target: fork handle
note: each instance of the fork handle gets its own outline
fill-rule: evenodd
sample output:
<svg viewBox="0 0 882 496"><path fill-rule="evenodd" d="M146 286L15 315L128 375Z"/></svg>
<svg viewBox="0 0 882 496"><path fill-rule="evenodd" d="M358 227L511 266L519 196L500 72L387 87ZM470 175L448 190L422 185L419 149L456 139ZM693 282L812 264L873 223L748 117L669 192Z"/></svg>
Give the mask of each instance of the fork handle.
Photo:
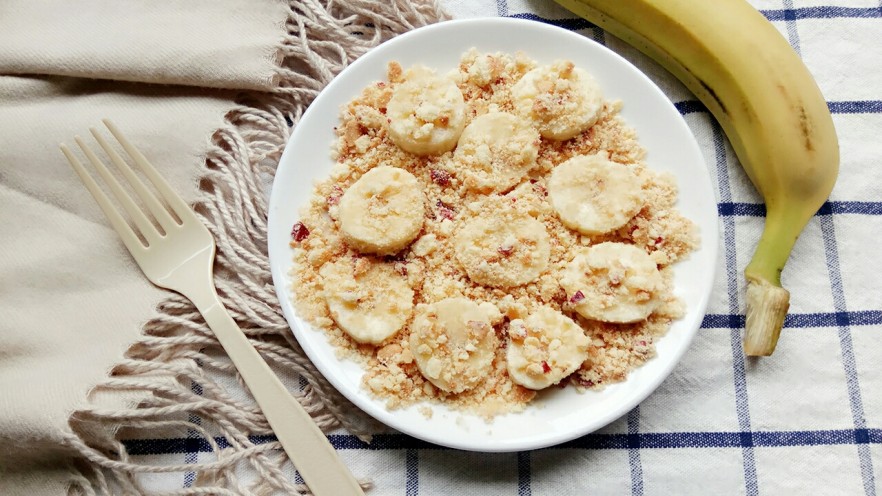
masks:
<svg viewBox="0 0 882 496"><path fill-rule="evenodd" d="M204 291L202 297L191 297L245 382L285 451L309 488L317 496L331 496L364 495L359 484L348 469L341 461L331 444L299 402L293 397L250 343L244 333L230 316L219 299L212 285L210 291Z"/></svg>

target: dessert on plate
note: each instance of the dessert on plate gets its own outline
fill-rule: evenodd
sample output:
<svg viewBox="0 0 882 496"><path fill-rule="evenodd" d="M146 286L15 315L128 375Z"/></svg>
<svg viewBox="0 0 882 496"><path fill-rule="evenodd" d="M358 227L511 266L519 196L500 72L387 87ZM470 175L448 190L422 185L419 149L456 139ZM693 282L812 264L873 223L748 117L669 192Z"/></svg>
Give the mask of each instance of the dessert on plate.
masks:
<svg viewBox="0 0 882 496"><path fill-rule="evenodd" d="M355 360L364 366L363 387L391 408L435 401L486 417L522 410L547 387L599 388L621 380L655 354L654 343L685 310L672 285L672 265L698 247L696 226L676 209L677 189L672 176L647 168L638 136L619 115L623 102L608 101L589 71L563 59L543 66L521 53L480 53L473 49L463 54L458 68L447 74L419 65L405 69L391 61L385 81L373 82L343 108L332 152L336 162L329 177L318 183L292 232L294 305L299 315L326 334L344 359Z"/></svg>

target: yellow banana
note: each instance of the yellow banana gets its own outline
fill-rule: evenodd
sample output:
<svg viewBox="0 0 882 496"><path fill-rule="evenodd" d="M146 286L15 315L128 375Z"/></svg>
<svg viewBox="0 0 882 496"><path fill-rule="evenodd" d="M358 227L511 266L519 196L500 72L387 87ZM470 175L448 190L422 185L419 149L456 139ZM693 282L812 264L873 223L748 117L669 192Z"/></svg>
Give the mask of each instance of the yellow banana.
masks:
<svg viewBox="0 0 882 496"><path fill-rule="evenodd" d="M617 36L658 61L679 79L706 105L722 126L748 176L765 200L767 213L763 233L745 273L747 284L744 350L747 355L769 355L774 351L789 305L789 292L780 285L780 276L796 240L808 221L828 197L838 174L839 162L838 141L831 116L821 92L805 65L776 28L745 0L556 0L559 4Z"/></svg>

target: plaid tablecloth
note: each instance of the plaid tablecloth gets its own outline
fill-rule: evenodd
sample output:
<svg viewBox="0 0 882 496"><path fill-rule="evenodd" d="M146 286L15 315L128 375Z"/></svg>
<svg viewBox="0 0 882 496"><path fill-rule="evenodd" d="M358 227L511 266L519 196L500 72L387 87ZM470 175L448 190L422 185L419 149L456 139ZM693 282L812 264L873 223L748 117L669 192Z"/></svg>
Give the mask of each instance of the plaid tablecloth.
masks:
<svg viewBox="0 0 882 496"><path fill-rule="evenodd" d="M783 274L784 285L792 291L792 306L774 357L755 360L744 357L741 344L744 315L743 271L761 231L765 207L739 166L721 129L703 106L670 74L637 51L549 1L509 0L448 0L442 3L455 17L510 16L546 22L582 33L623 55L649 75L673 101L696 136L715 182L721 226L721 252L718 275L706 318L692 346L680 364L658 390L631 412L602 430L557 447L528 452L501 454L469 453L437 447L400 434L381 434L368 446L343 431L330 437L353 472L373 477L376 495L405 495L746 494L876 494L882 480L882 326L882 258L878 244L882 228L882 4L879 0L751 0L791 42L815 75L833 113L841 145L841 174L833 194L805 229ZM179 463L196 461L210 447L194 438L130 440L127 444L134 456ZM171 489L192 485L193 473L150 476L150 487Z"/></svg>

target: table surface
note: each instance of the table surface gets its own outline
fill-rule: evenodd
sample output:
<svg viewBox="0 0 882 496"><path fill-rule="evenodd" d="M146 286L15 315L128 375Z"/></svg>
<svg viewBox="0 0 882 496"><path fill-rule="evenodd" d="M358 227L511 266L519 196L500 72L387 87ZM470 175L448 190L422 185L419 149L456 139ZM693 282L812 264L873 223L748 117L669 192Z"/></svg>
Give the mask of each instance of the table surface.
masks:
<svg viewBox="0 0 882 496"><path fill-rule="evenodd" d="M665 70L629 46L547 1L448 0L440 2L455 17L512 16L546 22L579 32L623 55L653 79L677 106L699 142L716 186L721 242L718 273L707 314L693 344L681 363L655 393L626 415L597 432L554 448L510 454L472 453L440 448L394 432L377 435L370 447L343 431L330 434L342 457L356 474L373 478L375 495L526 494L790 494L809 490L821 494L876 494L882 478L882 378L875 368L882 360L882 300L879 289L882 260L874 246L882 226L882 144L882 4L877 0L750 0L790 41L815 75L832 111L841 146L841 175L830 199L806 227L781 278L792 294L791 310L774 357L756 360L745 358L740 345L744 320L743 271L761 231L764 213L763 203L736 162L723 132L703 106ZM175 463L199 461L206 447L183 438L128 441L131 454L145 461ZM145 476L149 488L170 490L188 487L195 481L192 472Z"/></svg>

